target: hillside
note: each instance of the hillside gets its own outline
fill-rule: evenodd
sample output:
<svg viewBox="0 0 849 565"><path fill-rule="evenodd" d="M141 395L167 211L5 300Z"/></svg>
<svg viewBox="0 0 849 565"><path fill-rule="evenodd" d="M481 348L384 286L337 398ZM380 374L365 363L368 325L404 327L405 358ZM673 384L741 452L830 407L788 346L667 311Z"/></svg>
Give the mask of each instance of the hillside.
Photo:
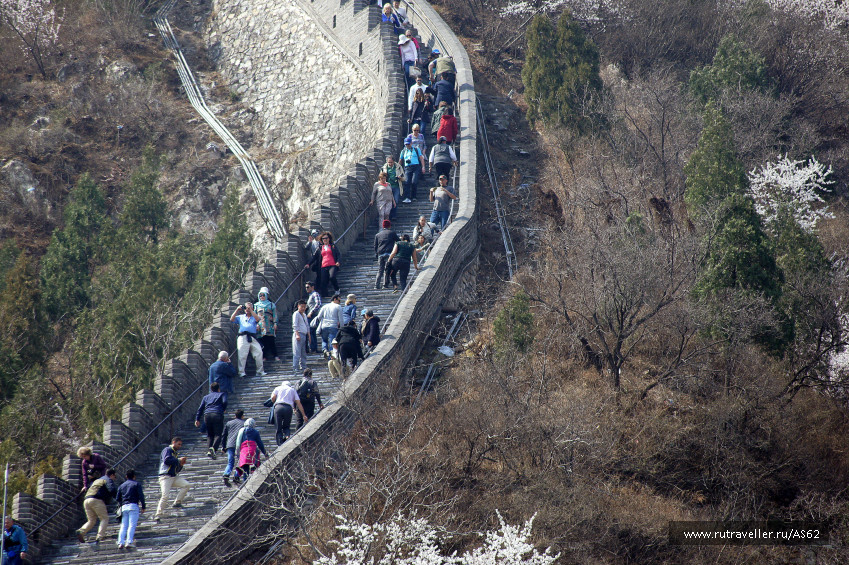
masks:
<svg viewBox="0 0 849 565"><path fill-rule="evenodd" d="M348 471L339 481L318 480L308 488L320 494L307 528L282 554L280 562L355 563L435 549L410 537L413 515L430 523L439 556L479 546L481 532L499 530L499 520L519 526L534 516L532 544L559 553L558 563L843 563L848 559L845 485L849 464L841 442L847 431L845 347L847 143L843 119L849 85L839 62L849 47L841 14L796 12L792 3L602 2L593 10L573 2L574 21L562 12L564 4L491 3L437 4L472 56L502 194L519 254L520 273L507 285L503 252L491 209L483 215L477 309L482 311L452 344L457 355L445 360L428 344L401 389L390 392L346 447ZM829 546L729 545L690 547L669 543L670 521L811 520L830 530ZM436 359L441 379L421 406L412 407L426 366Z"/></svg>

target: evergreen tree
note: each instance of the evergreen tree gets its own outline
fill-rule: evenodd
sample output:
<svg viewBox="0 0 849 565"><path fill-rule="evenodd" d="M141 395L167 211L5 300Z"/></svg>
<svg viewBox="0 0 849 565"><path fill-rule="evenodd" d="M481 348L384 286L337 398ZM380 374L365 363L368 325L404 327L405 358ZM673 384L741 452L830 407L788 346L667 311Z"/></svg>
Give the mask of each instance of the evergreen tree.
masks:
<svg viewBox="0 0 849 565"><path fill-rule="evenodd" d="M230 187L223 202L215 236L212 241L203 251L199 271L198 281L207 281L212 276L215 283L220 284L232 283L228 279L228 275L234 267L241 266L242 261L253 267L257 260L257 256L251 249L251 240L244 211L239 202L238 190L234 187ZM204 282L200 284L209 284Z"/></svg>
<svg viewBox="0 0 849 565"><path fill-rule="evenodd" d="M533 343L534 339L533 323L534 317L530 309L530 301L528 295L521 291L508 301L504 308L497 314L493 324L495 346L499 351L504 353L514 350L525 353Z"/></svg>
<svg viewBox="0 0 849 565"><path fill-rule="evenodd" d="M44 360L44 345L48 328L42 314L41 291L35 261L25 253L19 253L12 269L6 273L2 292L0 292L0 327L4 328L0 336L0 397L4 400L11 398L22 375Z"/></svg>
<svg viewBox="0 0 849 565"><path fill-rule="evenodd" d="M712 103L708 103L704 112L704 127L696 149L691 156L684 169L686 177L685 184L685 200L692 214L699 215L706 209L716 208L727 196L745 193L748 181L742 164L737 157L732 130L721 109Z"/></svg>
<svg viewBox="0 0 849 565"><path fill-rule="evenodd" d="M92 274L97 264L103 260L112 235L112 226L107 214L105 199L101 190L88 175L83 174L71 192L63 214L65 227L54 232L42 261L41 276L47 310L54 319L81 307L88 302Z"/></svg>
<svg viewBox="0 0 849 565"><path fill-rule="evenodd" d="M776 262L773 250L769 240L763 229L760 217L755 210L753 200L742 194L732 194L723 201L717 211L716 232L710 240L710 247L706 263L695 288L695 294L699 298L717 294L724 289L739 290L761 294L773 303L780 297L783 275Z"/></svg>
<svg viewBox="0 0 849 565"><path fill-rule="evenodd" d="M739 91L750 90L758 90L766 93L770 88L770 83L764 58L760 56L729 35L721 40L714 58L712 64L691 72L689 84L690 92L698 103L705 104L712 100L719 100L722 92L731 89Z"/></svg>
<svg viewBox="0 0 849 565"><path fill-rule="evenodd" d="M18 258L20 251L14 239L8 239L1 244L0 245L0 273L8 273L14 266ZM5 278L0 277L0 293L5 289Z"/></svg>
<svg viewBox="0 0 849 565"><path fill-rule="evenodd" d="M130 181L126 189L126 197L120 218L124 235L130 239L142 238L144 240L156 243L162 230L168 227L167 204L162 193L158 188L160 160L149 145L144 151L142 164L131 176Z"/></svg>
<svg viewBox="0 0 849 565"><path fill-rule="evenodd" d="M555 29L547 15L541 14L535 16L526 33L528 44L526 59L522 72L522 78L525 89L525 98L529 106L527 117L532 124L538 120L548 125L562 125L580 132L585 131L591 124L591 102L602 86L599 70L599 50L567 11L560 18Z"/></svg>

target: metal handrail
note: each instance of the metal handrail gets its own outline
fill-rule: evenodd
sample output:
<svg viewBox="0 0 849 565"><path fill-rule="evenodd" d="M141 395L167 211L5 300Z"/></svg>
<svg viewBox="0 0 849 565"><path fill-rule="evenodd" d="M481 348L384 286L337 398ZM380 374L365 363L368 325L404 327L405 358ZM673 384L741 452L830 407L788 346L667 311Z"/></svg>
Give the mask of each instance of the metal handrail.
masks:
<svg viewBox="0 0 849 565"><path fill-rule="evenodd" d="M417 396L413 403L413 408L417 407L424 393L429 387L432 380L435 375L436 360L430 366ZM462 322L468 317L465 313L460 312L455 319L451 328L443 340L442 346L445 346L454 336L455 332L459 332Z"/></svg>
<svg viewBox="0 0 849 565"><path fill-rule="evenodd" d="M190 103L206 122L221 138L236 156L245 172L257 200L261 215L269 231L276 241L282 241L287 232L269 191L254 162L243 147L207 106L200 88L184 56L168 20L167 15L173 7L176 0L171 0L157 11L153 19L167 47L171 49L177 61L177 72Z"/></svg>
<svg viewBox="0 0 849 565"><path fill-rule="evenodd" d="M512 279L515 272L518 268L513 242L506 224L506 218L501 204L495 171L488 148L489 146L485 123L481 104L478 99L476 109L478 118L477 122L478 128L483 138L482 151L487 172L491 187L498 222L506 255L509 278Z"/></svg>
<svg viewBox="0 0 849 565"><path fill-rule="evenodd" d="M345 230L335 241L339 242L347 235L351 229L368 210L371 205L369 203L358 215ZM274 302L275 306L288 292L298 279L304 276L304 272L308 269L304 268L294 278Z"/></svg>
<svg viewBox="0 0 849 565"><path fill-rule="evenodd" d="M182 402L173 409L153 428L129 451L119 460L110 467L117 468L148 439L156 432L202 388L208 385L208 379L198 385L195 389L186 396ZM32 536L72 504L76 502L85 492L80 492L67 502L32 530L29 534ZM349 233L352 228L368 210L370 205L367 205L350 224L337 240L340 241ZM284 297L295 282L303 276L305 270L302 270L290 283L275 302L275 304ZM230 355L231 357L236 355L237 351L235 349Z"/></svg>
<svg viewBox="0 0 849 565"><path fill-rule="evenodd" d="M208 385L208 381L204 381L195 388L192 392L187 395L185 399L170 412L153 428L129 451L119 460L110 467L117 468L149 438L167 421L181 408L203 387ZM85 492L81 491L73 498L67 502L30 532L31 537L33 535L49 522L73 503ZM236 351L232 353L235 355Z"/></svg>

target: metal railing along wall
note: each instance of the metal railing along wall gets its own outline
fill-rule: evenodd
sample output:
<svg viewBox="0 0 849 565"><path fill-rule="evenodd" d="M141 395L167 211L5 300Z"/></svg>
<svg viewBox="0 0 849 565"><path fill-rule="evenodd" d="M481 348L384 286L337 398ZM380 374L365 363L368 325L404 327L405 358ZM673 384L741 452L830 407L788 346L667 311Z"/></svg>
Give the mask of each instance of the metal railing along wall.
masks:
<svg viewBox="0 0 849 565"><path fill-rule="evenodd" d="M178 75L191 104L207 123L219 136L238 159L252 188L258 204L260 213L273 238L278 242L283 241L287 232L278 209L275 207L272 197L253 160L238 141L217 118L207 105L200 89L187 63L167 17L177 0L170 0L155 14L154 21L167 46L171 49L176 59Z"/></svg>
<svg viewBox="0 0 849 565"><path fill-rule="evenodd" d="M518 268L516 256L511 235L507 224L503 206L501 203L496 174L489 151L489 145L484 116L482 107L479 99L476 107L478 119L477 125L482 141L481 145L484 162L491 188L498 223L506 256L509 277L511 280Z"/></svg>

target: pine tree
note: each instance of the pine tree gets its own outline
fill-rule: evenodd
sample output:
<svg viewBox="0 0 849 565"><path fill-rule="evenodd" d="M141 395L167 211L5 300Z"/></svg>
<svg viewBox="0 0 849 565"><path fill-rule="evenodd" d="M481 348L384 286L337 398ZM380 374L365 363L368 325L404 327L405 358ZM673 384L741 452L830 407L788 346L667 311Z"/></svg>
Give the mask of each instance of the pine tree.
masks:
<svg viewBox="0 0 849 565"><path fill-rule="evenodd" d="M256 256L251 250L251 241L243 208L240 206L238 190L234 187L230 187L223 202L216 232L212 242L204 249L201 261L198 280L203 282L214 273L215 283L227 283L226 277L229 271L240 262L244 261L251 265L256 262Z"/></svg>
<svg viewBox="0 0 849 565"><path fill-rule="evenodd" d="M769 239L763 229L761 219L755 210L753 201L744 194L732 194L723 201L717 211L717 229L710 241L710 248L706 263L695 289L696 297L703 297L717 294L724 289L739 290L761 294L773 303L780 297L783 275L777 264Z"/></svg>
<svg viewBox="0 0 849 565"><path fill-rule="evenodd" d="M88 303L92 273L98 263L103 260L112 235L112 224L108 217L104 194L88 175L83 174L71 192L63 214L65 227L54 232L42 261L41 276L47 310L54 319L79 308Z"/></svg>
<svg viewBox="0 0 849 565"><path fill-rule="evenodd" d="M691 156L684 170L686 177L685 184L686 188L685 200L692 214L699 215L706 209L716 208L726 197L736 194L744 194L747 187L747 178L742 164L737 157L731 126L725 118L721 109L711 102L707 104L704 113L704 127L696 149Z"/></svg>
<svg viewBox="0 0 849 565"><path fill-rule="evenodd" d="M122 230L126 236L132 239L140 237L155 244L163 230L168 227L167 204L162 193L158 188L160 159L156 155L152 147L148 146L144 151L143 163L131 176L130 182L126 188L126 197L121 215Z"/></svg>
<svg viewBox="0 0 849 565"><path fill-rule="evenodd" d="M500 352L507 353L514 350L525 353L533 343L534 339L533 323L534 316L530 309L530 301L528 295L521 291L508 301L504 308L497 314L493 324L495 346Z"/></svg>
<svg viewBox="0 0 849 565"><path fill-rule="evenodd" d="M0 327L4 328L0 336L0 398L7 399L13 395L20 377L30 369L43 361L44 355L44 344L47 337L48 328L42 313L41 292L35 261L26 253L19 253L14 265L5 275L4 288L0 295Z"/></svg>
<svg viewBox="0 0 849 565"><path fill-rule="evenodd" d="M583 132L591 125L592 115L591 108L594 97L602 87L599 71L599 56L598 49L568 12L560 16L556 29L545 14L536 15L526 33L528 44L526 60L522 72L522 78L525 89L525 98L529 106L527 117L532 124L539 120L548 125L561 125Z"/></svg>
<svg viewBox="0 0 849 565"><path fill-rule="evenodd" d="M705 104L712 100L717 101L724 90L735 90L740 91L751 90L768 91L771 87L764 58L760 56L729 35L722 39L713 60L712 64L691 72L689 84L690 92L698 103Z"/></svg>

